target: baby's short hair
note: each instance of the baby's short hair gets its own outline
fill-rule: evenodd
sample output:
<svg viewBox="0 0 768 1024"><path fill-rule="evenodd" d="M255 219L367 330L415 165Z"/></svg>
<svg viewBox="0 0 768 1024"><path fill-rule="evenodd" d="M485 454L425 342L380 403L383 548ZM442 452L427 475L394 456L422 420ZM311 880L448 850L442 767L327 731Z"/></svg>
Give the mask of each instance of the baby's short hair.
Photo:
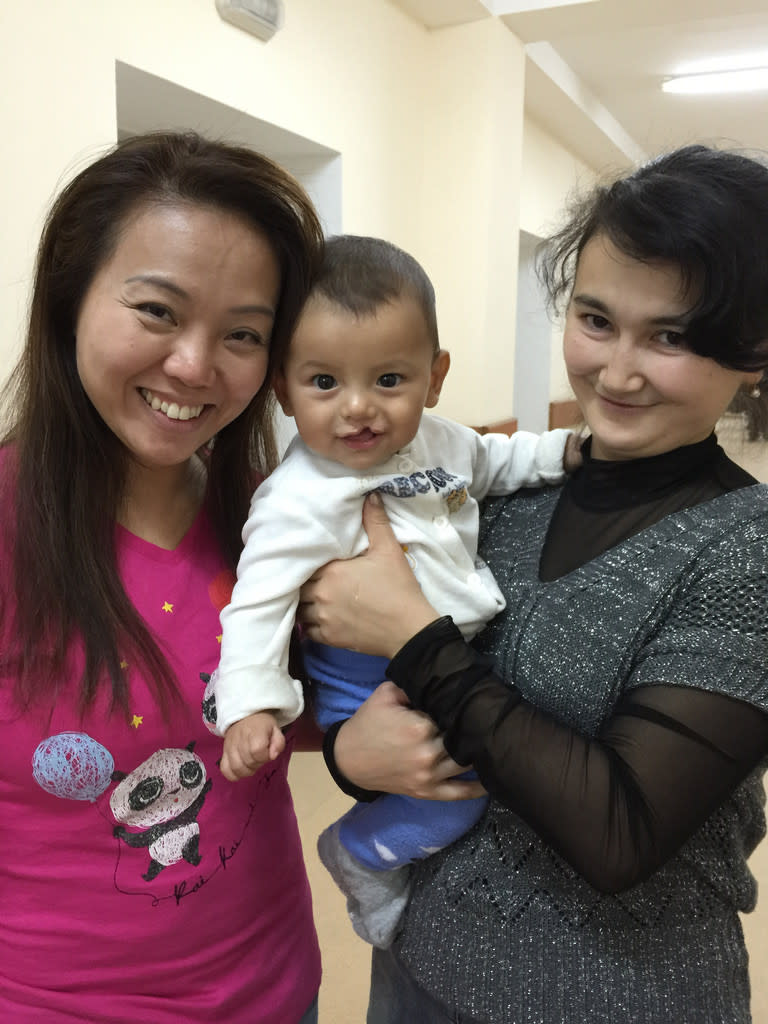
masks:
<svg viewBox="0 0 768 1024"><path fill-rule="evenodd" d="M382 305L404 297L414 298L420 308L436 354L439 350L439 341L434 288L427 274L417 260L395 245L382 239L368 236L341 235L331 237L326 241L324 258L311 295L322 297L334 305L359 317L373 315Z"/></svg>

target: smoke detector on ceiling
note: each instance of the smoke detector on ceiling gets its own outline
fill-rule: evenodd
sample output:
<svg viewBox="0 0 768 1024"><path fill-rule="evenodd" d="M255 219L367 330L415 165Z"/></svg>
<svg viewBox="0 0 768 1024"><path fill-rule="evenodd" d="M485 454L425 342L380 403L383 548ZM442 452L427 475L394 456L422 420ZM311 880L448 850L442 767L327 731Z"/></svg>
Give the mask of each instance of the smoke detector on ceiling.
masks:
<svg viewBox="0 0 768 1024"><path fill-rule="evenodd" d="M257 36L266 42L282 27L284 20L284 9L282 0L216 0L216 7L221 18Z"/></svg>

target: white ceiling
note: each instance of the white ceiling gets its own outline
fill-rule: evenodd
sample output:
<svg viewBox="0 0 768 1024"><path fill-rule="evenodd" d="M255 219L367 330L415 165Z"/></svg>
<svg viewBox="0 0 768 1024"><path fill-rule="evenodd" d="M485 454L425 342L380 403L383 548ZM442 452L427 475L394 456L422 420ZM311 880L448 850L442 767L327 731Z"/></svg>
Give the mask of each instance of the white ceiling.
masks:
<svg viewBox="0 0 768 1024"><path fill-rule="evenodd" d="M431 30L496 16L526 45L526 108L532 116L589 164L596 167L626 163L687 142L700 141L768 151L768 92L709 96L690 96L662 93L661 81L699 62L748 57L768 65L768 0L558 0L391 0L397 6Z"/></svg>

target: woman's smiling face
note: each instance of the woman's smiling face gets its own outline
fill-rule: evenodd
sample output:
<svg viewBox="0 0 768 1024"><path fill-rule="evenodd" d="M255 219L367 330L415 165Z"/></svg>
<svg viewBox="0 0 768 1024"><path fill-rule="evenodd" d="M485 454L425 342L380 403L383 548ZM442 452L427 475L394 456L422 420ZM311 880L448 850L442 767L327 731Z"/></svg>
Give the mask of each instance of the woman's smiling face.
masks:
<svg viewBox="0 0 768 1024"><path fill-rule="evenodd" d="M113 254L97 273L83 300L76 323L76 353L79 378L97 412L139 465L152 470L179 466L243 411L264 382L267 373L269 342L280 291L280 271L277 257L265 235L232 214L212 207L184 203L141 207L124 224Z"/></svg>
<svg viewBox="0 0 768 1024"><path fill-rule="evenodd" d="M605 236L596 235L585 244L579 258L564 331L564 354L569 380L593 436L592 456L601 460L619 460L651 456L706 439L742 384L752 386L763 374L728 369L687 349L684 337L690 301L678 268L670 264L644 263L622 254Z"/></svg>

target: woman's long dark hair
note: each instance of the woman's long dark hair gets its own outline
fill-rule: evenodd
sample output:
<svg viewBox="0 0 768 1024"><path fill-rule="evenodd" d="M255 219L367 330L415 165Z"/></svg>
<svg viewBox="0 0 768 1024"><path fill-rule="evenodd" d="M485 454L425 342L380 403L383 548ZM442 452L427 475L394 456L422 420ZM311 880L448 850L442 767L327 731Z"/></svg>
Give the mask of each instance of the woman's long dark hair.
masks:
<svg viewBox="0 0 768 1024"><path fill-rule="evenodd" d="M21 705L55 698L58 677L65 668L74 637L80 637L86 654L80 693L81 710L87 709L104 686L110 687L113 708L127 709L127 688L120 662L125 658L142 667L166 710L177 689L168 663L123 589L116 562L115 523L125 484L128 454L89 402L76 368L75 325L84 297L97 272L113 254L127 219L145 205L187 203L229 212L267 234L281 267L281 287L272 336L267 380L245 410L216 436L207 463L207 507L226 558L234 569L241 547L240 532L247 513L256 468L270 470L276 458L272 421L271 375L280 361L323 254L322 228L307 194L291 176L272 161L249 149L211 141L192 133L153 133L127 139L81 172L63 189L50 210L39 246L26 345L3 396L7 413L3 508L13 556L3 608L3 636L14 640L0 652L1 671L15 678L15 696Z"/></svg>

